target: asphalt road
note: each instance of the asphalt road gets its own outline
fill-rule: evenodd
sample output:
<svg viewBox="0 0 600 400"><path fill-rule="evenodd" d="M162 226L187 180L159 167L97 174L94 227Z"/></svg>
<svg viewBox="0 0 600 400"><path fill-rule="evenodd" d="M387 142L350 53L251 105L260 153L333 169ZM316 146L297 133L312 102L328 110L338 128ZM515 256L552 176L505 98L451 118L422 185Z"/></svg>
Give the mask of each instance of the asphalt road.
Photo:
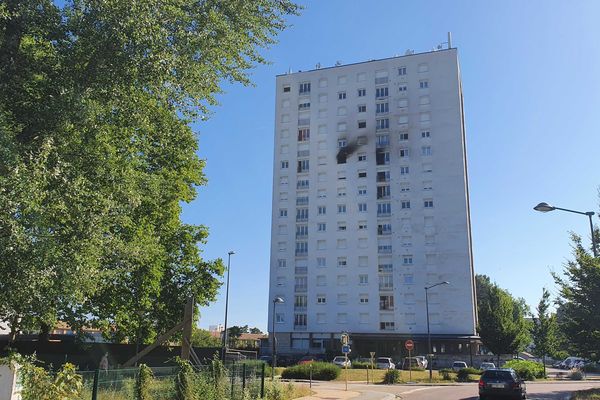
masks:
<svg viewBox="0 0 600 400"><path fill-rule="evenodd" d="M339 396L330 391L326 396L310 397L316 399L325 399L329 400L350 398L356 400L478 400L478 387L476 383L460 384L445 386L388 385L370 385L353 383L349 384L349 391L360 394L349 397L343 396L344 386L337 383L319 383L318 387L339 390ZM600 381L569 382L568 381L556 382L527 383L528 398L534 400L569 400L571 395L574 391L592 388L600 388Z"/></svg>

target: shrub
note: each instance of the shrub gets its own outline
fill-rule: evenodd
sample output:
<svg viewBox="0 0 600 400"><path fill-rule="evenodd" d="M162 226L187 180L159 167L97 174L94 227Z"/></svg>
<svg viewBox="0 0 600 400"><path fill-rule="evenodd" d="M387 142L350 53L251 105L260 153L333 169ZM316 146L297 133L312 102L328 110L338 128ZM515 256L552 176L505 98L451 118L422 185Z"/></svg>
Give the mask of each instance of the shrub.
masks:
<svg viewBox="0 0 600 400"><path fill-rule="evenodd" d="M511 360L504 364L503 368L510 368L514 369L521 379L528 380L534 380L537 378L544 378L544 373L543 364L531 361L521 360Z"/></svg>
<svg viewBox="0 0 600 400"><path fill-rule="evenodd" d="M458 371L457 374L457 380L460 382L468 382L470 379L470 375L481 375L483 371L470 367L466 367L468 368L463 368Z"/></svg>
<svg viewBox="0 0 600 400"><path fill-rule="evenodd" d="M576 370L569 373L568 378L572 380L583 380L584 377L582 372Z"/></svg>
<svg viewBox="0 0 600 400"><path fill-rule="evenodd" d="M452 380L452 376L453 370L448 368L444 368L439 370L439 374L440 374L443 380Z"/></svg>
<svg viewBox="0 0 600 400"><path fill-rule="evenodd" d="M352 361L352 368L355 369L369 369L371 368L371 364L367 362L358 361L354 361L353 363Z"/></svg>
<svg viewBox="0 0 600 400"><path fill-rule="evenodd" d="M151 369L145 364L140 364L138 373L137 378L135 384L135 400L151 400L150 386L151 386L153 379L153 374Z"/></svg>
<svg viewBox="0 0 600 400"><path fill-rule="evenodd" d="M333 364L322 362L314 362L306 364L298 365L286 368L281 375L283 379L310 379L311 369L312 367L312 379L317 380L322 380L327 381L336 379L340 373L340 368Z"/></svg>
<svg viewBox="0 0 600 400"><path fill-rule="evenodd" d="M17 361L21 364L23 390L22 395L22 400L52 400L56 399L67 400L75 400L80 398L83 387L81 376L77 374L75 366L69 363L65 364L54 376L44 369L33 364L36 360L33 358L21 358Z"/></svg>
<svg viewBox="0 0 600 400"><path fill-rule="evenodd" d="M383 381L386 384L390 384L399 383L400 381L400 372L394 369L390 369L386 371Z"/></svg>
<svg viewBox="0 0 600 400"><path fill-rule="evenodd" d="M194 373L190 363L186 360L180 359L178 356L175 360L179 367L179 371L175 379L175 386L176 396L175 396L177 400L193 400L194 394L193 386L194 378Z"/></svg>
<svg viewBox="0 0 600 400"><path fill-rule="evenodd" d="M583 371L588 372L596 373L600 372L600 368L597 364L593 363L588 363L587 365L586 363L582 369Z"/></svg>

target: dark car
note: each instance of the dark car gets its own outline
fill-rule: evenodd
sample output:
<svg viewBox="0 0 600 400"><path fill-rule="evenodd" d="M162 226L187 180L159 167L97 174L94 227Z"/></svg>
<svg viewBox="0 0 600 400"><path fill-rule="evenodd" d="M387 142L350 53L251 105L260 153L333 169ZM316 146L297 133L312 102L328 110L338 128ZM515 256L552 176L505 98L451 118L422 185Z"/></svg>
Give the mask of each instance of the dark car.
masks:
<svg viewBox="0 0 600 400"><path fill-rule="evenodd" d="M493 398L524 399L526 398L526 386L524 381L511 369L489 369L484 371L479 381L479 396L480 400L485 400Z"/></svg>

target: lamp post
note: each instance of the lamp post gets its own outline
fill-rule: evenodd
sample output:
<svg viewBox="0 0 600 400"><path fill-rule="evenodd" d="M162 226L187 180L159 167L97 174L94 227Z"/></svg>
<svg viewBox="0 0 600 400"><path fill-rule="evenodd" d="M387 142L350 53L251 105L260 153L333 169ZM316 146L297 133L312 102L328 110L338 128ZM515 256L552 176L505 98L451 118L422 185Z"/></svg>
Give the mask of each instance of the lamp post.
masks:
<svg viewBox="0 0 600 400"><path fill-rule="evenodd" d="M428 300L428 290L434 287L441 285L446 285L450 283L446 281L444 281L425 287L426 301L426 306L427 328L428 341L429 361L429 377L430 383L432 380L432 353L433 355L431 342L430 325L429 315Z"/></svg>
<svg viewBox="0 0 600 400"><path fill-rule="evenodd" d="M280 297L276 297L273 299L273 303L272 326L272 366L271 371L272 369L272 380L274 380L274 371L277 365L276 340L275 328L276 310L276 305L280 303L284 303L284 300Z"/></svg>
<svg viewBox="0 0 600 400"><path fill-rule="evenodd" d="M224 362L226 353L227 345L227 329L228 307L229 284L230 270L230 263L231 255L235 254L235 251L229 251L228 254L227 272L226 295L225 313L224 324L224 329L222 343L222 356L221 358Z"/></svg>
<svg viewBox="0 0 600 400"><path fill-rule="evenodd" d="M591 233L592 247L594 257L598 257L597 250L597 245L594 233L592 218L592 216L596 214L592 211L584 212L562 208L549 205L548 203L542 202L535 206L534 210L545 213L550 211L559 210L588 216Z"/></svg>

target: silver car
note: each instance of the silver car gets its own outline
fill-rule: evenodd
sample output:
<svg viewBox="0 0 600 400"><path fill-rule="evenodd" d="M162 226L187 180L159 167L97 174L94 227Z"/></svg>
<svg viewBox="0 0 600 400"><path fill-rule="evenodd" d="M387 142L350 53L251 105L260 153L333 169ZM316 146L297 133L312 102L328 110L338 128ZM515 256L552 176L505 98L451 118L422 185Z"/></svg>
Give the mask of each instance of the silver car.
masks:
<svg viewBox="0 0 600 400"><path fill-rule="evenodd" d="M396 368L394 363L391 358L387 357L378 357L376 360L376 367L379 369L394 369Z"/></svg>
<svg viewBox="0 0 600 400"><path fill-rule="evenodd" d="M350 359L348 359L344 356L337 356L333 359L332 363L343 368L346 367L351 368L352 363L351 363Z"/></svg>
<svg viewBox="0 0 600 400"><path fill-rule="evenodd" d="M496 367L494 363L490 362L484 362L480 364L480 369L484 371L490 369L495 369Z"/></svg>

